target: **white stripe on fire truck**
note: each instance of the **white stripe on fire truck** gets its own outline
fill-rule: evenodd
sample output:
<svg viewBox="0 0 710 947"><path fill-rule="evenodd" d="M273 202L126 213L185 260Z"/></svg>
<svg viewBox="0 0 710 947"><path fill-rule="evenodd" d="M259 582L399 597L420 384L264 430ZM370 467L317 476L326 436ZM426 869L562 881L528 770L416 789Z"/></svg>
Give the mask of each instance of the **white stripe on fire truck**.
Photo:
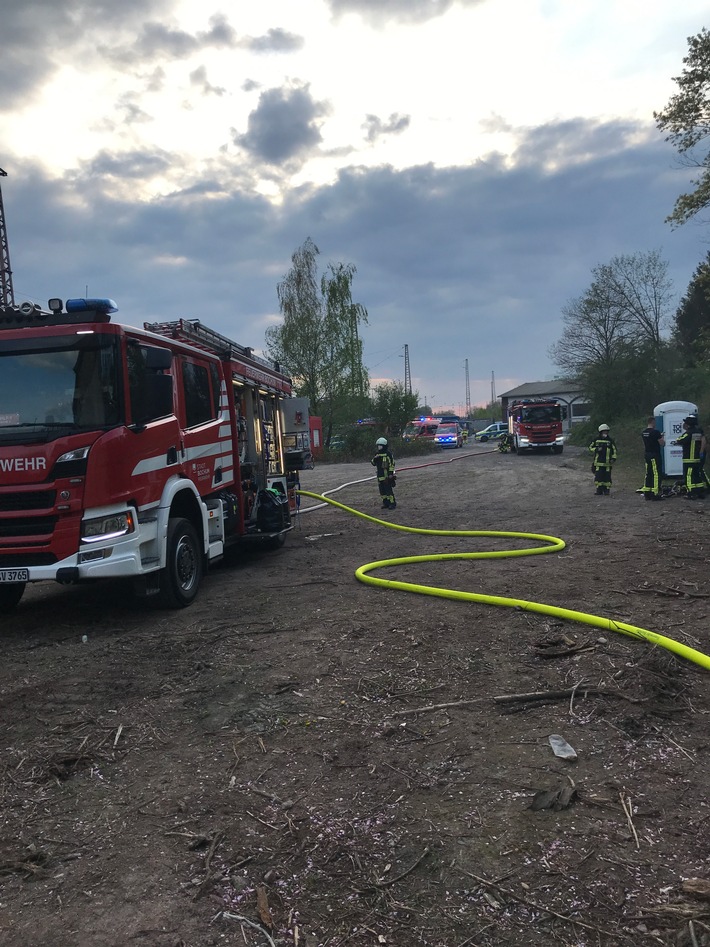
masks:
<svg viewBox="0 0 710 947"><path fill-rule="evenodd" d="M231 457L231 453L224 454L225 449L231 452L233 447L231 439L218 442L189 448L185 451L185 461L191 461L200 458L217 455ZM173 465L168 465L166 455L160 455L151 458L147 458L141 461L133 468L132 475L136 476L161 470Z"/></svg>
<svg viewBox="0 0 710 947"><path fill-rule="evenodd" d="M231 439L225 439L216 443L212 443L188 448L186 452L186 460L192 460L204 457L213 456L228 451L232 451L232 443Z"/></svg>

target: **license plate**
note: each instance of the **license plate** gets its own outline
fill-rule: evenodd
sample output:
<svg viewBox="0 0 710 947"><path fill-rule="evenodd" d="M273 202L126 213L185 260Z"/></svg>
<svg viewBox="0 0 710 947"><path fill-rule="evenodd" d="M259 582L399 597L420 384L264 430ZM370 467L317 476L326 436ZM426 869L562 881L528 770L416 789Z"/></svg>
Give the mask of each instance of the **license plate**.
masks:
<svg viewBox="0 0 710 947"><path fill-rule="evenodd" d="M20 569L0 569L0 583L10 583L25 582L29 581L29 570L25 568Z"/></svg>

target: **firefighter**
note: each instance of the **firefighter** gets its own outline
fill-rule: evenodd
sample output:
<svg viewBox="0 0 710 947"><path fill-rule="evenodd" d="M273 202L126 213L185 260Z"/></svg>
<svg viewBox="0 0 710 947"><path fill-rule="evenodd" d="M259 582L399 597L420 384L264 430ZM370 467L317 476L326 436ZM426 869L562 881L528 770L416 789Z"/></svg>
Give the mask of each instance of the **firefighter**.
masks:
<svg viewBox="0 0 710 947"><path fill-rule="evenodd" d="M649 416L647 426L641 434L644 445L644 454L646 469L645 483L641 491L646 501L655 501L663 499L661 491L661 449L665 444L664 435L656 428L655 417Z"/></svg>
<svg viewBox="0 0 710 947"><path fill-rule="evenodd" d="M612 481L612 466L617 458L617 450L614 442L610 435L610 428L606 423L598 426L598 435L589 446L589 451L593 454L592 470L596 487L596 495L609 495Z"/></svg>
<svg viewBox="0 0 710 947"><path fill-rule="evenodd" d="M682 446L683 479L686 490L685 496L689 500L696 500L704 497L706 493L707 483L705 476L701 457L705 452L706 442L703 430L698 424L698 418L694 415L688 415L683 422L684 433L672 444Z"/></svg>
<svg viewBox="0 0 710 947"><path fill-rule="evenodd" d="M377 468L377 477L380 496L382 497L382 509L395 509L397 505L394 494L394 488L396 484L395 469L395 463L392 453L388 447L387 438L381 437L376 440L377 454L371 459L371 464Z"/></svg>

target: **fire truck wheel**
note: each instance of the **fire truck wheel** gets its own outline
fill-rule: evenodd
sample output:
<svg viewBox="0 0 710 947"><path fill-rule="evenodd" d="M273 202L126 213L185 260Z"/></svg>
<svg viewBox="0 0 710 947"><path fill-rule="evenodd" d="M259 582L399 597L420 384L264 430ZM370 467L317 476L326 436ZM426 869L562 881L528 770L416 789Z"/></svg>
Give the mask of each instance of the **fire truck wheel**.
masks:
<svg viewBox="0 0 710 947"><path fill-rule="evenodd" d="M160 573L160 602L164 607L179 608L188 606L193 602L197 595L203 572L203 558L196 531L188 519L174 517L170 519L168 527L166 567Z"/></svg>
<svg viewBox="0 0 710 947"><path fill-rule="evenodd" d="M285 532L268 538L265 542L268 549L275 550L280 548L284 545L286 538Z"/></svg>
<svg viewBox="0 0 710 947"><path fill-rule="evenodd" d="M13 583L0 585L0 613L8 612L15 608L21 599L25 590L26 584L25 582Z"/></svg>

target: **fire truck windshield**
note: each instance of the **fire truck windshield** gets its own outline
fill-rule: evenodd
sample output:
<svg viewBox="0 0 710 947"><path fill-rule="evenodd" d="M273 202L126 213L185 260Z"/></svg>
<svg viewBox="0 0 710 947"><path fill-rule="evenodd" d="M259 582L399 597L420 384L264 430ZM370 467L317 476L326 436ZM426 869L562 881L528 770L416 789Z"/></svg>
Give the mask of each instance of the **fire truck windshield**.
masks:
<svg viewBox="0 0 710 947"><path fill-rule="evenodd" d="M523 407L521 415L521 421L528 423L549 423L556 422L561 420L561 411L559 405L533 405Z"/></svg>
<svg viewBox="0 0 710 947"><path fill-rule="evenodd" d="M87 334L28 340L2 340L0 347L0 444L42 442L77 431L102 429L114 426L121 421L120 375L118 369L120 363L116 337L97 334Z"/></svg>

